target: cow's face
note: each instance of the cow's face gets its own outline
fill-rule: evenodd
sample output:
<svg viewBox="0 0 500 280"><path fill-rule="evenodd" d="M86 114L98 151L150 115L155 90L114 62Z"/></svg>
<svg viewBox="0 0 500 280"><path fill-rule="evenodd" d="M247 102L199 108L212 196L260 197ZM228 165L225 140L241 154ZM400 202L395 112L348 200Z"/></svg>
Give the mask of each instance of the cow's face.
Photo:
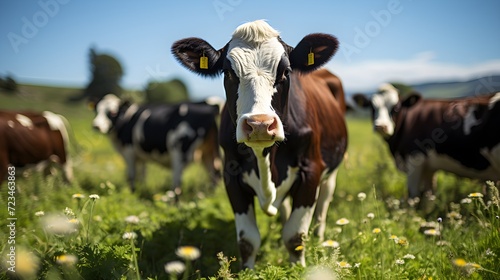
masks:
<svg viewBox="0 0 500 280"><path fill-rule="evenodd" d="M283 122L286 117L290 80L293 76L290 72L306 73L314 70L329 60L338 47L338 42L334 37L324 34L312 34L303 38L296 48L292 48L281 41L279 33L262 20L244 24L238 27L233 34L232 39L225 47L217 51L202 39L190 38L177 41L172 47L172 52L182 65L195 72L207 76L214 76L222 72L224 73L224 85L226 93L226 104L231 118L236 127L236 141L252 148L264 148L272 146L275 142L284 140L286 134ZM202 65L205 59L208 65Z"/></svg>
<svg viewBox="0 0 500 280"><path fill-rule="evenodd" d="M228 47L226 59L224 66L224 83L229 109L236 123L236 140L251 147L268 147L273 145L275 141L283 141L285 136L282 117L286 110L288 89L291 69L289 58L285 51L285 47L278 39L278 33L271 29L265 30L271 34L265 34L265 38L247 38L245 26L241 26L235 33ZM258 39L263 40L255 44Z"/></svg>
<svg viewBox="0 0 500 280"><path fill-rule="evenodd" d="M109 132L112 128L115 120L118 114L121 103L121 100L116 96L112 94L108 94L102 99L97 104L95 108L96 112L96 116L93 121L92 126L96 129L105 134Z"/></svg>
<svg viewBox="0 0 500 280"><path fill-rule="evenodd" d="M395 122L393 116L396 110L399 100L398 90L390 84L382 84L379 88L377 92L371 97L372 113L374 130L379 133L385 138L389 138L393 135L395 127Z"/></svg>

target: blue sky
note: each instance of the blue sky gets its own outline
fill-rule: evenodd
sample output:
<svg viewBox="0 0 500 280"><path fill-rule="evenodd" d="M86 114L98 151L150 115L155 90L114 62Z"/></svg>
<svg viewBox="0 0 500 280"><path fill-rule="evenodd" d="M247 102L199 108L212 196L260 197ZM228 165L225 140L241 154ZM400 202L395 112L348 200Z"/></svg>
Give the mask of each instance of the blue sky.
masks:
<svg viewBox="0 0 500 280"><path fill-rule="evenodd" d="M380 82L393 81L412 83L432 80L467 79L500 72L500 1L492 0L435 1L429 0L335 1L331 0L287 1L216 0L160 1L109 1L45 0L32 1L22 0L2 0L0 4L0 75L12 74L19 82L77 86L85 86L90 80L88 49L93 46L100 52L112 54L120 61L126 71L121 84L128 88L142 89L149 80L162 80L178 77L186 81L194 98L215 95L224 96L221 79L207 80L190 73L179 65L170 54L170 46L176 40L187 37L201 37L217 48L227 43L234 29L242 23L258 19L266 19L275 29L279 30L284 41L294 47L306 34L319 32L332 34L339 39L342 47L326 67L343 79L345 88L350 92L373 90Z"/></svg>

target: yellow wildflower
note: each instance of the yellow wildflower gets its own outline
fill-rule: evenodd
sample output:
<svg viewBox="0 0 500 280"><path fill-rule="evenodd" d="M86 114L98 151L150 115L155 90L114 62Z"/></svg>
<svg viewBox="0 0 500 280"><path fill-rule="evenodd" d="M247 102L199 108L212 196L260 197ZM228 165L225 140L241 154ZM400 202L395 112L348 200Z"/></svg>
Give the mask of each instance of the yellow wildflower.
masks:
<svg viewBox="0 0 500 280"><path fill-rule="evenodd" d="M333 240L327 240L321 243L323 244L320 244L324 247L328 247L337 248L340 246L338 242Z"/></svg>
<svg viewBox="0 0 500 280"><path fill-rule="evenodd" d="M176 251L176 255L185 260L195 260L199 258L201 254L200 250L197 248L193 246L180 246Z"/></svg>
<svg viewBox="0 0 500 280"><path fill-rule="evenodd" d="M78 260L78 258L74 255L68 254L64 254L56 257L56 262L61 265L66 265L71 266L76 264Z"/></svg>
<svg viewBox="0 0 500 280"><path fill-rule="evenodd" d="M300 245L296 247L295 250L296 251L303 251L304 250L304 246L302 245Z"/></svg>
<svg viewBox="0 0 500 280"><path fill-rule="evenodd" d="M339 262L337 263L339 267L344 268L351 268L351 266L348 262L344 261Z"/></svg>
<svg viewBox="0 0 500 280"><path fill-rule="evenodd" d="M349 220L345 218L342 218L336 221L337 226L338 225L345 225L349 224Z"/></svg>
<svg viewBox="0 0 500 280"><path fill-rule="evenodd" d="M463 267L467 266L467 262L464 259L460 258L456 258L458 259L454 259L453 258L452 263L455 265L459 267Z"/></svg>

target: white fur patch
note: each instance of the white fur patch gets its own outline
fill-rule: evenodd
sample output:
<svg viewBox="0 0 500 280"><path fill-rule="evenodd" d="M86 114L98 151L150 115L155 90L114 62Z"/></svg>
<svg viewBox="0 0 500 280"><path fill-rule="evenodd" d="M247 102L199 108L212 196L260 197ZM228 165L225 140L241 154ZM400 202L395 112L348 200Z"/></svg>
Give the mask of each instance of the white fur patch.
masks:
<svg viewBox="0 0 500 280"><path fill-rule="evenodd" d="M497 92L489 101L489 109L492 109L495 105L496 103L500 101L500 92Z"/></svg>
<svg viewBox="0 0 500 280"><path fill-rule="evenodd" d="M25 127L30 128L28 129L33 129L34 125L30 118L27 117L27 116L20 114L16 114L15 117L18 122Z"/></svg>
<svg viewBox="0 0 500 280"><path fill-rule="evenodd" d="M183 121L173 130L170 131L167 135L167 147L174 147L175 143L180 143L179 139L184 137L193 138L196 136L194 129L190 126L188 122L184 121Z"/></svg>
<svg viewBox="0 0 500 280"><path fill-rule="evenodd" d="M184 104L183 104L179 106L179 115L182 117L187 115L188 111L188 105Z"/></svg>
<svg viewBox="0 0 500 280"><path fill-rule="evenodd" d="M252 187L255 191L260 203L262 210L267 214L271 216L275 215L277 212L277 208L273 205L276 200L276 188L273 181L271 180L270 163L269 154L262 158L262 151L258 152L254 151L254 152L257 157L257 161L259 170L260 178L256 175L255 169L248 173L243 173L243 181Z"/></svg>
<svg viewBox="0 0 500 280"><path fill-rule="evenodd" d="M282 181L282 182L276 189L276 199L274 203L273 202L274 207L278 208L282 205L280 205L288 194L288 192L295 181L297 177L297 171L300 169L297 167L291 167L289 166L287 170L287 175L286 179Z"/></svg>
<svg viewBox="0 0 500 280"><path fill-rule="evenodd" d="M470 106L465 116L464 115L463 127L465 136L471 133L472 126L473 127L480 124L481 123L480 119L476 119L474 115L474 111L477 109L476 106Z"/></svg>
<svg viewBox="0 0 500 280"><path fill-rule="evenodd" d="M112 94L108 94L97 104L96 109L96 116L93 121L93 126L97 128L100 132L105 134L109 132L112 126L112 122L108 117L108 113L113 114L117 114L119 109L120 103L120 99L116 96Z"/></svg>
<svg viewBox="0 0 500 280"><path fill-rule="evenodd" d="M379 88L377 94L374 94L371 101L373 106L374 113L374 117L373 121L374 126L385 126L387 130L386 133L390 136L394 134L395 125L393 121L390 116L390 112L394 106L398 103L399 99L398 92L396 88L390 84L384 83Z"/></svg>
<svg viewBox="0 0 500 280"><path fill-rule="evenodd" d="M123 116L123 121L128 123L133 116L138 110L139 109L139 105L135 104L132 104L126 111Z"/></svg>
<svg viewBox="0 0 500 280"><path fill-rule="evenodd" d="M137 120L137 121L133 128L132 135L133 139L135 140L134 143L138 144L144 141L144 125L145 121L149 118L151 114L150 110L147 109L142 112Z"/></svg>

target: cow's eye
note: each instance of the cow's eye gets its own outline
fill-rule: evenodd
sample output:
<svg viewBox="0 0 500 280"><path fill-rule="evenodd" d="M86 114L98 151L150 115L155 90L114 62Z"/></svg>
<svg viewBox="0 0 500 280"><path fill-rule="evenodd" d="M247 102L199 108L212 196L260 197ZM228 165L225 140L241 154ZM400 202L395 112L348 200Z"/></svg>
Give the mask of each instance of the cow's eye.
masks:
<svg viewBox="0 0 500 280"><path fill-rule="evenodd" d="M117 113L117 112L112 111L108 111L107 114L108 118L112 118L116 117Z"/></svg>
<svg viewBox="0 0 500 280"><path fill-rule="evenodd" d="M286 81L289 77L290 74L292 70L290 67L287 67L283 72L283 74L280 79L277 80L276 83L282 83Z"/></svg>
<svg viewBox="0 0 500 280"><path fill-rule="evenodd" d="M287 67L284 72L284 76L286 77L290 76L289 75L292 71L291 67Z"/></svg>

